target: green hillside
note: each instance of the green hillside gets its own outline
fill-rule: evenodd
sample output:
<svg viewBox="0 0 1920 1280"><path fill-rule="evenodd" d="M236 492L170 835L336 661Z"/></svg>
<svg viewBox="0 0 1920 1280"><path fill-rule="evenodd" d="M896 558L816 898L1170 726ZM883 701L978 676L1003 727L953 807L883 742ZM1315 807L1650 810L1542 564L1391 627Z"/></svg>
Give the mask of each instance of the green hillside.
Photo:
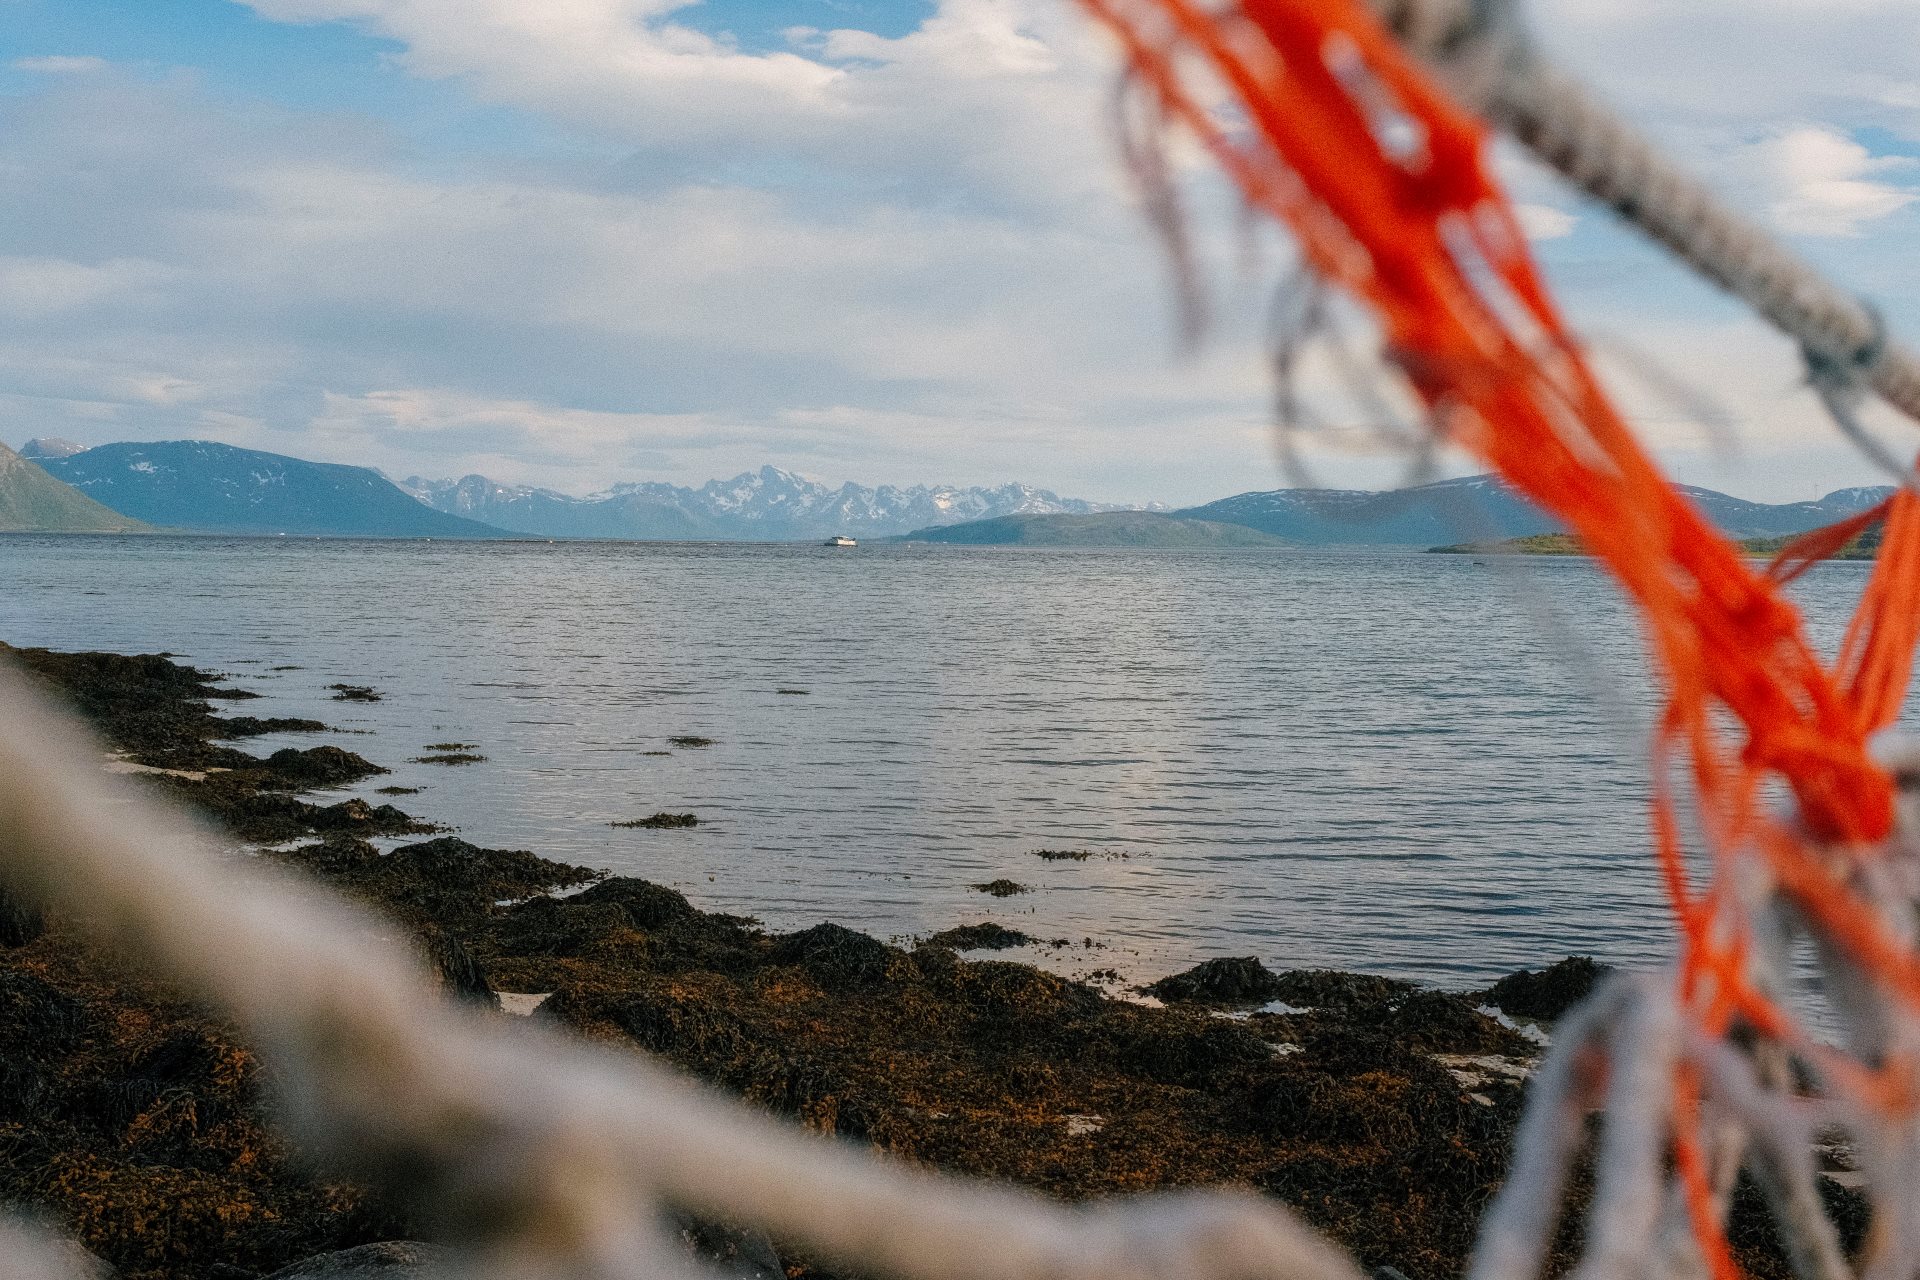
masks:
<svg viewBox="0 0 1920 1280"><path fill-rule="evenodd" d="M111 510L60 481L0 443L0 532L100 533L145 531L150 527Z"/></svg>
<svg viewBox="0 0 1920 1280"><path fill-rule="evenodd" d="M1123 511L1083 514L1017 515L923 529L901 536L894 541L934 542L955 545L1013 545L1043 547L1231 548L1288 546L1281 538L1238 525L1152 513Z"/></svg>

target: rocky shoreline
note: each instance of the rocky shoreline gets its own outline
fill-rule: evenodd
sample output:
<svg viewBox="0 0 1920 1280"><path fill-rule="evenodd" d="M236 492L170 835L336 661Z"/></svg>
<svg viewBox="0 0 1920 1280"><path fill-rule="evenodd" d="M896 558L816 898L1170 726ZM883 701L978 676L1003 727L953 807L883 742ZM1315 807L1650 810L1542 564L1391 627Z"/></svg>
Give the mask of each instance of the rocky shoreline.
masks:
<svg viewBox="0 0 1920 1280"><path fill-rule="evenodd" d="M302 798L385 770L331 744L251 755L231 744L269 732L325 730L318 722L215 715L213 704L253 697L164 657L1 649L91 721L115 754L109 764L205 812L236 836L366 902L409 931L450 992L501 1011L546 1019L596 1040L646 1050L767 1110L929 1166L1008 1179L1069 1200L1205 1183L1249 1186L1282 1199L1369 1264L1425 1280L1461 1274L1479 1216L1499 1186L1539 1035L1602 971L1580 958L1504 979L1485 993L1444 993L1385 978L1321 971L1269 972L1251 959L1213 960L1126 1000L1026 965L972 957L1019 936L997 926L961 924L903 949L827 922L787 935L696 907L672 888L454 839L392 805ZM227 1027L152 983L116 970L35 909L0 893L0 1201L40 1206L129 1279L255 1280L329 1252L412 1237L412 1227L354 1189L311 1175L266 1126L263 1066ZM1759 1216L1743 1206L1735 1237L1748 1272L1772 1280L1789 1274ZM694 1223L685 1235L711 1257L740 1252L738 1241ZM793 1280L829 1273L784 1250L776 1260ZM1579 1235L1565 1226L1557 1264L1570 1263ZM381 853L372 838L428 836Z"/></svg>

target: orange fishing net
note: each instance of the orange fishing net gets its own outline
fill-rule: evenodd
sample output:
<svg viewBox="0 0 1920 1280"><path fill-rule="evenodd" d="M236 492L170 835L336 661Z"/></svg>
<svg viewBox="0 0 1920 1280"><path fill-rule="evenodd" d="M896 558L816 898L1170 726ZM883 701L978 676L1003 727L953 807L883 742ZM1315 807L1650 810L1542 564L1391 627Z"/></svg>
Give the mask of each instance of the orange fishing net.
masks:
<svg viewBox="0 0 1920 1280"><path fill-rule="evenodd" d="M1905 931L1862 893L1858 869L1878 856L1895 823L1895 784L1869 757L1867 739L1894 721L1907 687L1920 618L1920 501L1904 489L1874 512L1795 542L1766 573L1756 569L1665 479L1601 388L1541 282L1512 209L1489 170L1487 128L1447 96L1359 0L1244 0L1239 9L1206 12L1187 0L1081 0L1121 40L1134 80L1160 114L1196 136L1252 204L1284 222L1313 270L1368 305L1383 327L1387 352L1427 406L1435 431L1488 463L1514 488L1563 522L1619 581L1640 612L1668 701L1656 733L1653 833L1682 940L1679 1002L1693 1029L1718 1038L1736 1024L1822 1055L1755 971L1747 919L1729 900L1757 877L1890 997L1920 1011L1920 963ZM1780 586L1877 519L1886 520L1883 549L1836 662L1817 657ZM1732 1274L1703 1147L1696 1071L1677 1068L1668 1142L1703 1258L1719 1276ZM1820 1065L1826 1085L1911 1115L1911 1062L1850 1060L1828 1054ZM1676 786L1689 786L1701 853L1691 867L1676 810ZM1791 789L1796 814L1772 813L1763 791L1774 780Z"/></svg>

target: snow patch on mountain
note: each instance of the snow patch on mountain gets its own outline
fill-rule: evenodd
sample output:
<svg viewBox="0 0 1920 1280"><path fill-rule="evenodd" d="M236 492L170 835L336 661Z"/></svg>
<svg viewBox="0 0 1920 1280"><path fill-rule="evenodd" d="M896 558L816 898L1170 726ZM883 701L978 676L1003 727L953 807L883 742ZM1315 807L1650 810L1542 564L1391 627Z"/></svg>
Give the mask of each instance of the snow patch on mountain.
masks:
<svg viewBox="0 0 1920 1280"><path fill-rule="evenodd" d="M829 536L880 537L921 528L1012 515L1079 514L1143 508L1073 499L1017 482L988 488L933 485L867 487L848 482L836 488L776 467L767 466L726 479L715 479L696 489L660 482L623 482L582 498L530 486L504 485L474 474L455 480L428 480L415 475L399 485L429 507L527 533L549 536L628 538L698 538L775 541Z"/></svg>

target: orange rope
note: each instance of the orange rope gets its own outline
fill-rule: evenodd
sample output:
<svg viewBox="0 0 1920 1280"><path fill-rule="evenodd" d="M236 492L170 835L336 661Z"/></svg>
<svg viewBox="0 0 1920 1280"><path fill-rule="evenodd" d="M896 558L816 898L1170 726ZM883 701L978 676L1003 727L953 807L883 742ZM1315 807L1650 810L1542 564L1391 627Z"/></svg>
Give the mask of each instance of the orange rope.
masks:
<svg viewBox="0 0 1920 1280"><path fill-rule="evenodd" d="M1192 131L1251 203L1289 226L1311 268L1367 304L1382 326L1387 349L1425 403L1438 430L1492 467L1517 491L1564 523L1616 578L1638 608L1669 705L1656 733L1653 833L1682 940L1681 989L1690 1017L1710 1034L1722 1034L1736 1012L1760 1026L1785 1027L1787 1019L1747 983L1748 946L1719 889L1731 859L1759 856L1789 898L1886 990L1920 1010L1920 958L1890 935L1849 885L1844 863L1870 854L1893 828L1892 781L1867 756L1866 737L1894 720L1907 689L1920 622L1920 500L1905 490L1874 511L1794 542L1766 572L1757 571L1661 473L1601 388L1533 266L1513 209L1488 169L1485 127L1432 81L1359 0L1248 0L1216 14L1185 0L1081 0L1119 38L1136 82L1166 118ZM1829 667L1815 655L1781 585L1882 517L1884 545L1837 663ZM1703 1254L1720 1278L1733 1274L1700 1147L1697 1079L1677 1079L1673 1151ZM1673 765L1684 761L1712 867L1704 890L1693 889L1674 812ZM1769 815L1758 798L1769 778L1786 783L1799 805L1797 828ZM1188 87L1202 68L1245 118L1230 126ZM1907 1098L1913 1091L1880 1082L1873 1096ZM1841 1075L1866 1090L1872 1072Z"/></svg>

